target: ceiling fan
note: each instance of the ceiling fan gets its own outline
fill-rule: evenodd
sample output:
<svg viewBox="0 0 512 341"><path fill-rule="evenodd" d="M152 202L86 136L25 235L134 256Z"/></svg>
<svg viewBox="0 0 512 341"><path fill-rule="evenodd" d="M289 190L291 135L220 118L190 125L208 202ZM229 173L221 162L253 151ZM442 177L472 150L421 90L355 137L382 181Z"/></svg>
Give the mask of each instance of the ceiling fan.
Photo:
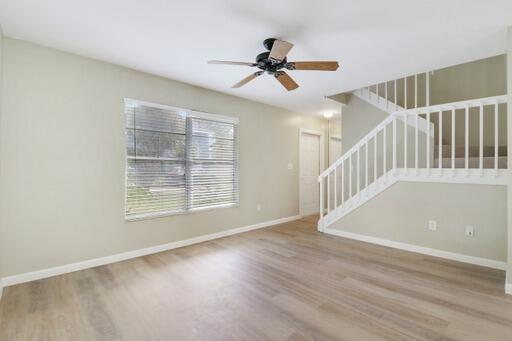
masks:
<svg viewBox="0 0 512 341"><path fill-rule="evenodd" d="M256 63L211 60L207 63L212 64L239 65L243 66L256 67L261 70L248 76L231 87L234 88L239 88L266 72L274 77L289 91L294 90L300 86L282 69L291 70L306 70L329 71L336 71L339 66L337 61L314 61L288 62L286 57L288 53L294 45L286 41L273 38L264 39L263 45L268 51L259 54L256 58Z"/></svg>

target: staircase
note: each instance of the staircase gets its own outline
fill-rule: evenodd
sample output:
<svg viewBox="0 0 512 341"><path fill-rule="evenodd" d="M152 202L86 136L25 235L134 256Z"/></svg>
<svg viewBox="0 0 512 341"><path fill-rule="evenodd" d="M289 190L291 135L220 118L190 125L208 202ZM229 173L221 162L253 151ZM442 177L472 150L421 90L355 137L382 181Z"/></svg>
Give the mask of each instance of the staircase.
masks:
<svg viewBox="0 0 512 341"><path fill-rule="evenodd" d="M500 144L506 137L499 125L499 121L506 118L507 95L435 105L429 105L429 73L417 75L353 91L354 95L391 114L366 135L319 176L320 192L320 217L318 228L321 232L335 222L367 202L399 181L506 185L507 152L505 143ZM424 82L423 95L419 93L418 79ZM414 85L408 88L408 83Z"/></svg>
<svg viewBox="0 0 512 341"><path fill-rule="evenodd" d="M430 105L430 72L418 74L391 81L380 83L353 91L352 94L366 101L380 109L391 114L397 111L414 108L427 107Z"/></svg>

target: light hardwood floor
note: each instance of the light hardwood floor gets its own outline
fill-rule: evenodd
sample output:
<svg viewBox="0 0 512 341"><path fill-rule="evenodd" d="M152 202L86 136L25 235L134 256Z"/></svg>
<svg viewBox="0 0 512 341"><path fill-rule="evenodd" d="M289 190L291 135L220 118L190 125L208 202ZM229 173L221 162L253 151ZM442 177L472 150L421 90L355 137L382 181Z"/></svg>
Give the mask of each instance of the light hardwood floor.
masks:
<svg viewBox="0 0 512 341"><path fill-rule="evenodd" d="M512 340L512 297L503 294L504 272L430 257L321 234L316 231L313 218L297 221L140 258L6 288L0 306L0 340L263 340Z"/></svg>

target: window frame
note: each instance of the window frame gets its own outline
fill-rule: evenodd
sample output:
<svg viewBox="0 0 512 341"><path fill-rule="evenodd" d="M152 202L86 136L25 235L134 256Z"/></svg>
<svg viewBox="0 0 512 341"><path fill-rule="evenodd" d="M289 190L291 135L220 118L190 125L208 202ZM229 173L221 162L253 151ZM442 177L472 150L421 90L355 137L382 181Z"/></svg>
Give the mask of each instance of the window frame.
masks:
<svg viewBox="0 0 512 341"><path fill-rule="evenodd" d="M236 174L233 181L235 188L234 195L235 199L233 203L214 205L202 207L188 208L188 202L185 211L164 211L136 214L128 217L126 213L127 197L128 163L128 159L136 160L136 157L132 157L128 156L126 138L124 140L124 162L125 166L124 179L124 213L125 221L136 221L145 220L177 215L188 214L212 210L237 207L240 207L240 166L239 143L239 118L231 116L210 113L162 104L129 98L124 98L124 112L125 114L127 105L139 105L159 109L183 112L186 116L186 120L185 147L187 151L190 144L191 136L189 136L189 123L191 118L201 119L218 122L232 124L234 125L234 134L233 138L234 146L234 167ZM186 151L185 158L185 173L188 174L190 169L189 164L191 161ZM125 137L128 129L126 115L124 115L125 124L124 129ZM190 196L186 186L186 197L188 201ZM166 159L157 157L155 160ZM189 175L185 175L186 182ZM137 128L134 127L134 133Z"/></svg>

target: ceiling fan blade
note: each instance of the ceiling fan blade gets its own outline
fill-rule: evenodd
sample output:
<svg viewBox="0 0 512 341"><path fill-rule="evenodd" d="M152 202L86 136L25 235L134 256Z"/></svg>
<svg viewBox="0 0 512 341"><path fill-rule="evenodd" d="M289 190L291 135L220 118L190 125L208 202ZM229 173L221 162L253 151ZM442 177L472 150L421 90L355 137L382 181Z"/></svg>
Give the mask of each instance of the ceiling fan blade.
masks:
<svg viewBox="0 0 512 341"><path fill-rule="evenodd" d="M299 86L287 73L283 71L279 71L273 76L289 91L290 91L298 88Z"/></svg>
<svg viewBox="0 0 512 341"><path fill-rule="evenodd" d="M276 61L280 62L280 61L284 60L289 51L293 48L294 45L288 42L280 40L275 40L273 44L272 48L270 52L269 58Z"/></svg>
<svg viewBox="0 0 512 341"><path fill-rule="evenodd" d="M250 66L255 66L258 64L256 63L243 62L227 61L212 60L208 61L208 64L212 64L227 65L233 65Z"/></svg>
<svg viewBox="0 0 512 341"><path fill-rule="evenodd" d="M239 88L256 78L263 74L263 71L258 71L248 76L231 87L234 88Z"/></svg>
<svg viewBox="0 0 512 341"><path fill-rule="evenodd" d="M306 70L327 71L336 71L339 66L338 62L334 61L305 61L303 62L290 62L286 64L286 68L290 70Z"/></svg>

